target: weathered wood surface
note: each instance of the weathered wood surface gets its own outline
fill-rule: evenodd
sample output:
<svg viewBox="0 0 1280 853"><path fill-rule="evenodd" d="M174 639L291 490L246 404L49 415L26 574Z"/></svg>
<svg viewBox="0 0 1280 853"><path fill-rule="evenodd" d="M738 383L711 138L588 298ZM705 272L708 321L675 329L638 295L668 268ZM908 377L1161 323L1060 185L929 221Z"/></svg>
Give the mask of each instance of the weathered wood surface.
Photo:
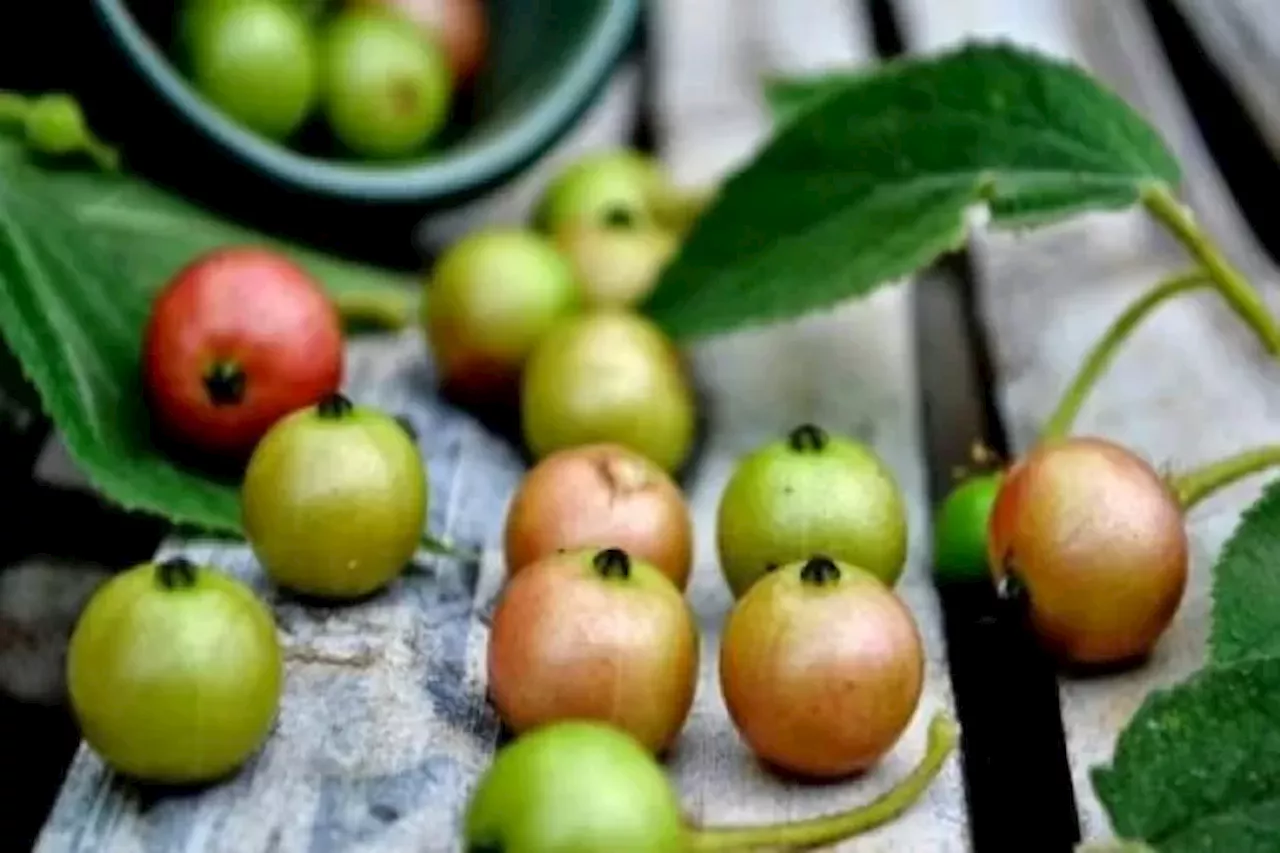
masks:
<svg viewBox="0 0 1280 853"><path fill-rule="evenodd" d="M927 516L910 324L909 287L800 323L734 335L696 347L692 357L708 395L710 431L701 463L688 486L697 524L698 560L689 593L706 631L698 700L670 766L691 815L710 821L757 821L823 811L873 797L920 757L928 715L952 704L938 617L927 574ZM497 548L504 506L522 471L514 450L461 413L437 402L422 341L412 333L354 347L349 386L354 396L408 416L419 432L433 482L431 530L486 550L479 567L427 562L375 600L355 607L316 610L274 596L244 547L174 542L166 546L211 561L251 581L275 606L289 659L286 695L276 731L262 754L233 781L191 797L147 798L113 778L90 751L82 747L38 848L39 853L389 853L455 850L466 793L491 756L499 728L484 698L485 615L503 576ZM927 685L917 718L894 754L867 777L835 786L798 786L767 774L749 757L726 717L715 674L718 628L729 606L711 546L715 503L736 456L806 420L869 440L896 472L909 499L912 531L910 563L900 589L918 618L928 649ZM756 89L762 73L863 63L873 54L863 24L845 0L668 0L655 4L653 40L659 66L655 102L660 151L681 181L712 182L740 162L768 135L769 123ZM922 803L901 821L860 840L850 849L956 851L968 847L959 761L953 760ZM480 207L483 221L521 219L540 179L536 175L521 183L522 200L499 199ZM447 239L469 223L461 218L427 227L427 240Z"/></svg>
<svg viewBox="0 0 1280 853"><path fill-rule="evenodd" d="M1022 235L983 233L972 241L984 316L994 348L1000 406L1016 449L1028 448L1088 348L1125 305L1162 276L1186 266L1186 257L1141 211L1088 217L1045 231ZM1181 468L1275 439L1280 408L1280 370L1211 294L1164 305L1137 333L1083 410L1076 432L1108 436L1132 447L1161 468ZM1138 3L1109 0L909 0L905 22L912 48L928 51L970 36L1005 37L1083 62L1156 123L1185 167L1184 195L1203 224L1262 289L1274 308L1277 276L1248 231L1199 137ZM1178 617L1150 662L1138 669L1107 677L1062 679L1061 694L1074 780L1086 838L1106 838L1111 830L1088 779L1089 768L1110 758L1116 735L1152 688L1176 683L1204 663L1209 622L1209 571L1220 547L1265 480L1253 479L1224 492L1194 511L1189 518L1193 557L1191 581Z"/></svg>

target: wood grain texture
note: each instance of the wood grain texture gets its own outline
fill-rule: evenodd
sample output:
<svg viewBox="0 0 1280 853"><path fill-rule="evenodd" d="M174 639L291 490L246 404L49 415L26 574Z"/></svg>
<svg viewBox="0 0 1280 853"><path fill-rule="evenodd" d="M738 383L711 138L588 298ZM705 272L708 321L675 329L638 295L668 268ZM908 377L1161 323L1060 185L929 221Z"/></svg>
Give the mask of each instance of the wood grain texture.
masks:
<svg viewBox="0 0 1280 853"><path fill-rule="evenodd" d="M691 349L696 369L707 380L711 428L698 477L690 492L698 537L697 565L689 591L704 626L703 663L698 698L672 769L690 813L705 822L756 822L773 818L808 816L869 798L902 775L919 756L929 715L953 706L937 603L928 574L928 509L921 446L911 318L911 286L885 288L870 299L797 321L708 340ZM867 442L892 466L908 499L911 530L910 557L899 590L915 615L927 644L927 685L912 727L881 766L857 781L823 787L790 785L761 770L745 750L726 716L715 671L720 626L731 602L717 570L712 534L718 497L738 456L807 420ZM733 0L666 0L658 5L654 42L659 48L657 90L660 153L679 180L696 185L713 183L734 169L768 137L769 125L756 82L765 74L811 72L869 62L873 54L865 22L853 13L862 7L839 0L807 0L793 3ZM953 759L923 801L900 821L840 847L860 851L959 851L969 848L959 761Z"/></svg>
<svg viewBox="0 0 1280 853"><path fill-rule="evenodd" d="M1089 347L1126 304L1162 276L1186 266L1185 254L1140 211L1086 217L1030 235L978 233L971 243L985 319L1000 380L999 401L1014 447L1028 448ZM1135 449L1159 467L1179 469L1273 439L1280 416L1280 367L1267 357L1211 293L1166 305L1140 328L1086 406L1075 431L1111 437ZM1201 141L1138 4L1108 0L906 0L904 20L913 49L933 50L972 36L1003 37L1084 63L1157 125L1185 167L1183 194L1202 222L1276 306L1276 274L1252 238ZM1088 778L1089 768L1110 758L1116 735L1152 688L1176 683L1204 663L1209 615L1209 570L1243 508L1257 498L1263 481L1260 477L1225 491L1196 510L1188 519L1193 552L1191 581L1177 619L1146 666L1108 677L1062 679L1061 694L1074 780L1086 838L1105 838L1111 832Z"/></svg>

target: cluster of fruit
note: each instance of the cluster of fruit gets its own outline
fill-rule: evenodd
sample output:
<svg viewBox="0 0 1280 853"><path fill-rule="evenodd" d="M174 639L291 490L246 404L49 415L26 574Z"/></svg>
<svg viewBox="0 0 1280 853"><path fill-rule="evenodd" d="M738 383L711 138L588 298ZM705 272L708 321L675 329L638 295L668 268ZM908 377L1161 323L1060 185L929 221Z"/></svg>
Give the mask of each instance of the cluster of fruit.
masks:
<svg viewBox="0 0 1280 853"><path fill-rule="evenodd" d="M664 266L676 251L693 206L651 158L625 149L589 154L564 169L548 186L528 228L500 227L474 231L448 249L433 268L424 303L424 325L445 394L476 408L519 409L525 444L536 459L563 448L605 440L619 441L640 451L668 471L676 471L688 458L695 436L695 399L678 348L649 320L635 310L652 290Z"/></svg>
<svg viewBox="0 0 1280 853"><path fill-rule="evenodd" d="M380 160L408 157L422 152L447 123L456 93L472 81L487 50L487 20L483 0L341 0L336 12L328 0L189 0L181 11L177 47L182 66L202 93L230 118L275 141L291 138L318 112L334 138L354 155Z"/></svg>

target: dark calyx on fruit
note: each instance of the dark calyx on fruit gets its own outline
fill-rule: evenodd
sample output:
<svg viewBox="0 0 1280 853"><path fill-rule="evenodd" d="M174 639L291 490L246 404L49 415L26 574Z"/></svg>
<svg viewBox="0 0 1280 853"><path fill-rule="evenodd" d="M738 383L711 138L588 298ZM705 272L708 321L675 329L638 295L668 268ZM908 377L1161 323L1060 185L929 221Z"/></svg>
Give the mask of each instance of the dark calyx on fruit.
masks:
<svg viewBox="0 0 1280 853"><path fill-rule="evenodd" d="M317 405L317 413L321 418L330 419L339 419L349 414L353 409L353 404L347 397L341 394L332 394L321 400Z"/></svg>
<svg viewBox="0 0 1280 853"><path fill-rule="evenodd" d="M812 424L805 424L795 428L788 437L788 442L791 448L797 452L820 452L825 448L829 440L826 432L821 428Z"/></svg>
<svg viewBox="0 0 1280 853"><path fill-rule="evenodd" d="M245 398L247 380L245 373L239 365L231 362L220 361L212 365L204 376L204 385L210 401L216 406L229 406L239 404Z"/></svg>
<svg viewBox="0 0 1280 853"><path fill-rule="evenodd" d="M841 570L833 560L825 556L818 555L809 559L801 569L800 578L806 584L816 586L822 586L840 581L841 575Z"/></svg>
<svg viewBox="0 0 1280 853"><path fill-rule="evenodd" d="M178 557L166 560L158 564L156 570L157 579L161 587L168 590L183 589L194 586L197 579L197 568L189 559Z"/></svg>
<svg viewBox="0 0 1280 853"><path fill-rule="evenodd" d="M625 579L629 578L631 569L630 558L626 552L617 548L610 548L598 552L593 559L593 565L602 577Z"/></svg>
<svg viewBox="0 0 1280 853"><path fill-rule="evenodd" d="M610 228L629 228L634 227L639 223L635 211L627 207L621 206L614 206L607 210L603 217L603 223Z"/></svg>

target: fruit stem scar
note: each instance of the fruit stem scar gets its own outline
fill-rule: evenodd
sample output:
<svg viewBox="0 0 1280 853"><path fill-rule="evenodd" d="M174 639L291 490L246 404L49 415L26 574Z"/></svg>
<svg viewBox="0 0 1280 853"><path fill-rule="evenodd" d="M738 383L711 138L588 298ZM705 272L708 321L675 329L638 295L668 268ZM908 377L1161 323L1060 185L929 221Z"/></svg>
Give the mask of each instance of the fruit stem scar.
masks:
<svg viewBox="0 0 1280 853"><path fill-rule="evenodd" d="M347 397L339 393L335 393L324 398L317 405L317 414L321 417L327 419L337 419L348 415L353 409L353 404Z"/></svg>
<svg viewBox="0 0 1280 853"><path fill-rule="evenodd" d="M1250 449L1187 471L1171 478L1171 486L1182 509L1186 512L1219 490L1240 480L1272 467L1280 466L1280 445L1265 445Z"/></svg>
<svg viewBox="0 0 1280 853"><path fill-rule="evenodd" d="M235 405L243 401L246 389L246 377L244 371L235 362L219 361L210 366L204 376L204 385L210 400L215 406Z"/></svg>
<svg viewBox="0 0 1280 853"><path fill-rule="evenodd" d="M630 228L636 226L636 218L633 210L620 205L616 205L609 208L605 213L603 217L603 224L610 228Z"/></svg>
<svg viewBox="0 0 1280 853"><path fill-rule="evenodd" d="M1215 282L1204 269L1196 268L1179 273L1162 280L1132 303L1113 323L1094 345L1041 431L1040 442L1045 442L1065 437L1070 433L1085 400L1099 379L1112 363L1122 343L1127 340L1138 325L1158 306L1183 293L1204 288L1216 288Z"/></svg>
<svg viewBox="0 0 1280 853"><path fill-rule="evenodd" d="M688 841L690 851L745 851L764 848L804 849L833 844L887 823L908 809L923 793L937 776L958 742L960 728L946 713L938 712L932 719L929 727L926 753L917 766L894 787L870 803L842 812L805 821L753 827L690 828Z"/></svg>
<svg viewBox="0 0 1280 853"><path fill-rule="evenodd" d="M191 587L196 583L197 572L196 566L188 559L181 557L177 557L163 561L157 565L156 574L159 584L167 590L183 589Z"/></svg>
<svg viewBox="0 0 1280 853"><path fill-rule="evenodd" d="M820 451L824 449L828 442L828 435L822 428L812 424L803 424L792 430L788 438L788 442L791 448L797 452Z"/></svg>
<svg viewBox="0 0 1280 853"><path fill-rule="evenodd" d="M834 561L827 556L817 555L809 559L801 569L800 578L804 583L816 586L821 586L839 581L841 574L840 569Z"/></svg>
<svg viewBox="0 0 1280 853"><path fill-rule="evenodd" d="M1155 182L1142 187L1141 198L1148 211L1158 220L1179 240L1206 271L1230 306L1257 334L1270 354L1280 356L1280 328L1271 316L1259 294L1248 281L1222 253L1209 236L1197 224L1191 211L1174 197L1167 185L1162 182Z"/></svg>
<svg viewBox="0 0 1280 853"><path fill-rule="evenodd" d="M617 548L609 548L600 551L593 557L593 565L602 577L626 579L630 576L630 559L626 552Z"/></svg>

